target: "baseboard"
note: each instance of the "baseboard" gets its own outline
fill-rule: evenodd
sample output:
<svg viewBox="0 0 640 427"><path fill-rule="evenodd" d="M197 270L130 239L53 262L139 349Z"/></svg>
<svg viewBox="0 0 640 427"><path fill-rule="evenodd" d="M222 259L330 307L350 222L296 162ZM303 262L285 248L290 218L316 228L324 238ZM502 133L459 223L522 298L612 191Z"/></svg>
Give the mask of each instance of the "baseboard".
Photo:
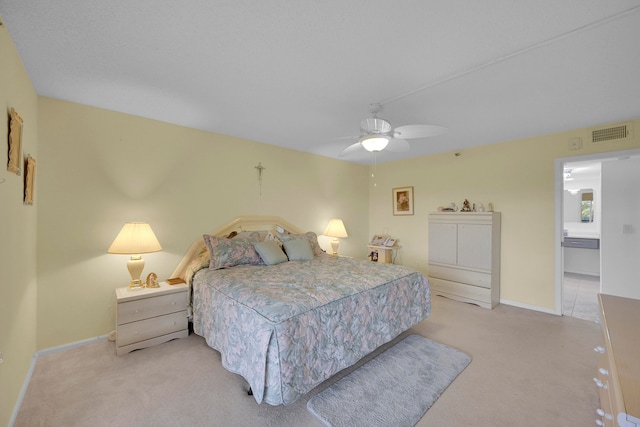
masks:
<svg viewBox="0 0 640 427"><path fill-rule="evenodd" d="M508 300L500 299L500 303L503 304L517 307L545 313L555 315L562 315L554 310L543 307L536 306Z"/></svg>
<svg viewBox="0 0 640 427"><path fill-rule="evenodd" d="M13 427L19 410L20 408L34 370L36 362L38 357L38 353L36 352L33 357L27 374L24 381L19 395L17 400L11 417L8 426Z"/></svg>
<svg viewBox="0 0 640 427"><path fill-rule="evenodd" d="M59 346L37 351L36 352L33 357L18 398L13 411L12 416L9 422L9 427L13 427L27 389L38 359L41 356L47 355L74 348L93 343L108 339L108 335L106 335L75 342Z"/></svg>
<svg viewBox="0 0 640 427"><path fill-rule="evenodd" d="M42 356L47 355L74 348L105 340L108 340L108 335L105 335L85 340L75 342L37 351L35 355Z"/></svg>

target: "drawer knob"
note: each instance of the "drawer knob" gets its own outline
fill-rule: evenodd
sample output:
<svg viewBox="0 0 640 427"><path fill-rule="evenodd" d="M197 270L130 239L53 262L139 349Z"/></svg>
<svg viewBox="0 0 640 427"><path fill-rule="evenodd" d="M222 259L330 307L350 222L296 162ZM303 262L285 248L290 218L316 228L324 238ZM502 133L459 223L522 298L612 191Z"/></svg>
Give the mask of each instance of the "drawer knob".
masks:
<svg viewBox="0 0 640 427"><path fill-rule="evenodd" d="M173 303L172 301L172 305L175 306L176 304L175 300Z"/></svg>
<svg viewBox="0 0 640 427"><path fill-rule="evenodd" d="M137 331L135 331L134 335L138 335L140 333Z"/></svg>
<svg viewBox="0 0 640 427"><path fill-rule="evenodd" d="M607 413L603 410L599 408L596 411L598 415L607 419L608 420L613 420L613 418L612 414Z"/></svg>
<svg viewBox="0 0 640 427"><path fill-rule="evenodd" d="M608 370L607 370L603 368L599 368L599 372L603 375L606 376L610 375L609 374Z"/></svg>
<svg viewBox="0 0 640 427"><path fill-rule="evenodd" d="M602 346L598 346L594 348L594 351L598 353L603 354L605 353L605 348Z"/></svg>
<svg viewBox="0 0 640 427"><path fill-rule="evenodd" d="M593 378L594 382L596 383L597 387L605 389L608 389L608 386L601 381L597 378Z"/></svg>

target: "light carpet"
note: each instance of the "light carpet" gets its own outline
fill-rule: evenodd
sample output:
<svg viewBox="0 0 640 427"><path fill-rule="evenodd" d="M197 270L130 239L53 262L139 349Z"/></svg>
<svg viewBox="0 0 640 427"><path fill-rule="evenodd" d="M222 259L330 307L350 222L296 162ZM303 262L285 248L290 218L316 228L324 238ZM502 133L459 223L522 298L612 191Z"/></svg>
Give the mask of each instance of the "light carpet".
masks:
<svg viewBox="0 0 640 427"><path fill-rule="evenodd" d="M472 360L470 356L458 350L416 335L410 335L401 341L315 396L308 401L307 408L314 415L327 427L385 426L402 427L414 426L444 391Z"/></svg>

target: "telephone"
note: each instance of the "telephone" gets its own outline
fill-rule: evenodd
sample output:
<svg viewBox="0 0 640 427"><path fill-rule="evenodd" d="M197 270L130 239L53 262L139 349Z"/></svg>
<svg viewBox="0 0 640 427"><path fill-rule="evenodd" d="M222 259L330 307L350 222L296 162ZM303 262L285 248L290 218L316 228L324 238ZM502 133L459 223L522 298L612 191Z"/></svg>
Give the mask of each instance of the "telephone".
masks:
<svg viewBox="0 0 640 427"><path fill-rule="evenodd" d="M370 246L379 246L392 247L396 244L397 240L397 239L392 237L388 235L374 235L370 243Z"/></svg>

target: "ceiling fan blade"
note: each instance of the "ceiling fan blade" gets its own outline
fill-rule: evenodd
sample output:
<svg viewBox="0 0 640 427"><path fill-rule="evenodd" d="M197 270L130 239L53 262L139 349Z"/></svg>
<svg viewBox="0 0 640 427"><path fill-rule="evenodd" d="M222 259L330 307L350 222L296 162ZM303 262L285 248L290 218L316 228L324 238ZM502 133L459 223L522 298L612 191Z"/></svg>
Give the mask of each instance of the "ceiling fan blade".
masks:
<svg viewBox="0 0 640 427"><path fill-rule="evenodd" d="M385 149L386 150L393 152L404 152L409 150L410 149L410 145L407 140L395 138L390 138L389 142Z"/></svg>
<svg viewBox="0 0 640 427"><path fill-rule="evenodd" d="M435 136L440 135L445 133L449 130L445 127L433 125L404 125L406 126L401 126L393 130L393 136L406 139L422 138Z"/></svg>
<svg viewBox="0 0 640 427"><path fill-rule="evenodd" d="M350 145L342 151L339 155L339 157L342 157L347 156L356 152L363 148L359 141L355 143L351 145Z"/></svg>

